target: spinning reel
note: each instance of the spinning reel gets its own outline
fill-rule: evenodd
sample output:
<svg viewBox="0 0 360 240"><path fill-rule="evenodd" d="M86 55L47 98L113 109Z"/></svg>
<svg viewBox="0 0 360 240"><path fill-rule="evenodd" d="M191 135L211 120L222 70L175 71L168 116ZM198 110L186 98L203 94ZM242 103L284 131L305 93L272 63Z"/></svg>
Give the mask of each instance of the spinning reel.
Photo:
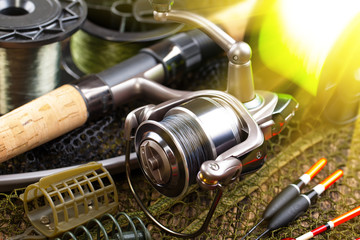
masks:
<svg viewBox="0 0 360 240"><path fill-rule="evenodd" d="M179 197L185 194L189 186L197 182L202 187L209 190L218 190L217 194L202 227L194 233L186 234L175 232L167 228L155 219L141 202L131 184L129 164L127 168L127 176L130 187L137 201L147 216L160 228L170 234L180 237L194 237L202 233L206 228L222 195L222 187L232 182L242 175L258 170L264 163L266 155L266 140L280 133L292 117L299 104L292 97L288 95L262 91L254 91L251 66L251 49L245 42L237 42L215 25L202 17L187 12L171 10L172 1L162 0L152 0L155 20L164 21L169 20L186 23L194 24L205 32L226 51L229 60L228 71L228 88L226 92L211 90L198 91L186 93L180 97L169 100L158 105L147 105L134 110L127 117L125 123L125 138L127 142L126 156L129 160L131 140L135 141L135 148L143 173L152 185L162 194L169 197Z"/></svg>

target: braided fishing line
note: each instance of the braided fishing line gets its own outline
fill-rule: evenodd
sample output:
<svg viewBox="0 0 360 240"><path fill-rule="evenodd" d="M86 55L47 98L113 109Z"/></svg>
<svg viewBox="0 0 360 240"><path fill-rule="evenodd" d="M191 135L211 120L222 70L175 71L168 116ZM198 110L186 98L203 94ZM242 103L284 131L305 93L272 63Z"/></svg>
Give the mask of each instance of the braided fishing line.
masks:
<svg viewBox="0 0 360 240"><path fill-rule="evenodd" d="M211 154L212 152L211 147L200 125L194 119L189 116L181 114L175 114L167 117L161 122L174 137L176 138L177 142L181 145L187 165L189 176L190 182L191 184L196 182L196 176L199 170L202 163L206 160L211 159Z"/></svg>
<svg viewBox="0 0 360 240"><path fill-rule="evenodd" d="M88 1L88 8L89 13L81 31L80 31L73 36L70 44L72 57L74 62L79 69L86 74L97 73L109 68L126 59L138 53L140 49L150 45L156 41L166 37L178 31L182 28L182 24L174 23L170 23L140 22L133 17L135 15L133 7L135 3L141 5L150 10L151 7L147 0L139 0L135 1L129 0L108 0L106 1Z"/></svg>

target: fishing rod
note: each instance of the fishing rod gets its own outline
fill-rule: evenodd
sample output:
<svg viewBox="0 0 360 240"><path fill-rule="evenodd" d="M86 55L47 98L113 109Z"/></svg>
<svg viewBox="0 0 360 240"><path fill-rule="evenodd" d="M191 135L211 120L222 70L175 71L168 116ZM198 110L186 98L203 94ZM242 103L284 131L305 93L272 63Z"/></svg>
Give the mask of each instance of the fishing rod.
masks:
<svg viewBox="0 0 360 240"><path fill-rule="evenodd" d="M185 72L194 69L204 60L220 53L220 48L209 38L203 33L197 30L180 33L142 50L136 55L123 62L111 68L97 74L87 75L72 83L64 85L0 117L0 163L34 148L81 126L90 119L100 118L105 114L114 110L118 107L136 98L154 101L163 101L180 96L185 92L165 87L159 83L167 82Z"/></svg>
<svg viewBox="0 0 360 240"><path fill-rule="evenodd" d="M81 165L74 165L72 166L52 169L30 172L0 175L0 192L9 192L15 189L25 187L40 180L42 178L54 174L78 167ZM111 174L117 174L125 172L125 155L115 157L111 158L97 161L97 162L102 164ZM137 169L139 166L137 158L136 153L131 153L130 157L130 161L131 169Z"/></svg>

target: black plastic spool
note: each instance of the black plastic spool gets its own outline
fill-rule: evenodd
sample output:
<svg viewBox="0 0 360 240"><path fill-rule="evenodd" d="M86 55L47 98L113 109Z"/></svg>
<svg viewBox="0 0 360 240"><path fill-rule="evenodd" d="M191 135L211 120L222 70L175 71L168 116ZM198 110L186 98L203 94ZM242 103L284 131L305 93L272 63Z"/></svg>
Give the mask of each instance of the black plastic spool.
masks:
<svg viewBox="0 0 360 240"><path fill-rule="evenodd" d="M183 28L183 24L175 23L160 23L154 20L152 21L145 20L151 15L152 19L152 8L148 0L123 0L113 1L112 5L108 6L110 2L92 1L87 1L88 7L88 13L87 18L81 28L81 30L92 37L100 40L104 40L104 44L108 44L106 41L117 43L146 44L143 47L153 44L156 41L170 36L178 32ZM77 63L72 56L72 46L67 46L65 50L66 54L62 64L67 73L74 78L77 79L85 74L77 64L84 64L82 63ZM145 8L146 18L142 18ZM139 6L141 6L141 11L139 11Z"/></svg>
<svg viewBox="0 0 360 240"><path fill-rule="evenodd" d="M183 24L175 23L161 23L154 21L145 21L140 17L144 11L140 13L136 12L140 5L142 9L147 9L149 10L144 12L152 16L152 8L148 0L126 1L122 0L118 1L115 1L111 7L109 8L99 5L88 4L89 12L87 19L81 29L89 34L105 40L116 42L147 42L159 40L169 36L179 31L183 26ZM119 25L124 24L124 28L113 26L118 23L110 20L111 16L115 16L119 21Z"/></svg>
<svg viewBox="0 0 360 240"><path fill-rule="evenodd" d="M77 31L86 18L87 12L87 8L85 2L82 0L21 0L17 1L11 0L0 0L0 47L5 48L11 48L38 47L43 45L61 41L67 38Z"/></svg>

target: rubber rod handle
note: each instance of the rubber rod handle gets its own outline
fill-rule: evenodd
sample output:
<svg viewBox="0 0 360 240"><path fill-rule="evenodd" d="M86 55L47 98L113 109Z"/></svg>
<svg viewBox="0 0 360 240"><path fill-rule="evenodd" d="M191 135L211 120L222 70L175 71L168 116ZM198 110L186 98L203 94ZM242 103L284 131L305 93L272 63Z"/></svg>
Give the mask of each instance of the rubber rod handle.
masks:
<svg viewBox="0 0 360 240"><path fill-rule="evenodd" d="M0 163L36 147L68 132L84 124L88 117L87 108L84 100L80 93L72 85L64 85L6 114L0 117Z"/></svg>
<svg viewBox="0 0 360 240"><path fill-rule="evenodd" d="M295 186L291 184L292 185L289 185L284 189L270 202L265 211L262 217L266 220L270 219L278 211L293 199L297 197L300 193L298 188Z"/></svg>
<svg viewBox="0 0 360 240"><path fill-rule="evenodd" d="M283 227L287 225L291 222L298 218L300 216L309 208L310 204L309 200L303 195L300 195L287 204L273 216L269 222L268 229L273 230Z"/></svg>

